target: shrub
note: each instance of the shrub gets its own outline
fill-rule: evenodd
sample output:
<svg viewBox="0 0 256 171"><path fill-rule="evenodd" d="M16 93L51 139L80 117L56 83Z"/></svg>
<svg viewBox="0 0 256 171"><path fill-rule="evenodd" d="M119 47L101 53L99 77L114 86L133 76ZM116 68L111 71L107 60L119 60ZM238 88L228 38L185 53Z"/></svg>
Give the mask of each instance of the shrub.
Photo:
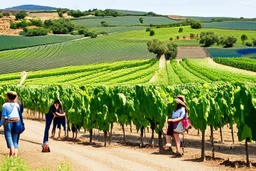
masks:
<svg viewBox="0 0 256 171"><path fill-rule="evenodd" d="M244 44L244 40L245 41L249 38L244 34L242 34L241 36L241 40Z"/></svg>
<svg viewBox="0 0 256 171"><path fill-rule="evenodd" d="M17 26L15 22L10 22L10 28L13 29L17 29Z"/></svg>
<svg viewBox="0 0 256 171"><path fill-rule="evenodd" d="M35 28L27 29L29 28L24 28L24 31L20 34L27 36L38 36L47 35L49 30L45 28L41 28L43 27L39 28Z"/></svg>
<svg viewBox="0 0 256 171"><path fill-rule="evenodd" d="M25 18L27 14L27 12L25 11L21 11L15 14L15 16L16 20L20 20Z"/></svg>
<svg viewBox="0 0 256 171"><path fill-rule="evenodd" d="M179 40L179 36L175 37Z"/></svg>
<svg viewBox="0 0 256 171"><path fill-rule="evenodd" d="M168 39L171 41L174 39L171 37Z"/></svg>
<svg viewBox="0 0 256 171"><path fill-rule="evenodd" d="M183 39L187 38L185 37L187 36L183 36Z"/></svg>
<svg viewBox="0 0 256 171"><path fill-rule="evenodd" d="M95 33L91 33L93 34L89 37L93 38L97 38L98 35Z"/></svg>
<svg viewBox="0 0 256 171"><path fill-rule="evenodd" d="M151 29L150 28L146 28L146 32L149 32Z"/></svg>
<svg viewBox="0 0 256 171"><path fill-rule="evenodd" d="M101 26L104 27L108 27L110 25L105 21L101 21Z"/></svg>
<svg viewBox="0 0 256 171"><path fill-rule="evenodd" d="M226 37L222 37L220 41L220 45L221 44L225 47L234 47L232 46L236 43L237 39L236 37L232 36L228 36Z"/></svg>
<svg viewBox="0 0 256 171"><path fill-rule="evenodd" d="M171 59L175 59L177 56L178 50L177 49L177 45L172 43L168 43L167 45L167 49L165 53L165 57L167 60Z"/></svg>
<svg viewBox="0 0 256 171"><path fill-rule="evenodd" d="M179 28L178 32L180 33L183 32L183 28Z"/></svg>
<svg viewBox="0 0 256 171"><path fill-rule="evenodd" d="M153 36L155 35L155 31L154 30L150 30L150 34L148 35Z"/></svg>
<svg viewBox="0 0 256 171"><path fill-rule="evenodd" d="M38 26L38 27L42 27L43 25L43 24L42 20L38 19L39 20L35 19L30 19L30 21L31 25Z"/></svg>
<svg viewBox="0 0 256 171"><path fill-rule="evenodd" d="M256 39L253 39L252 43L254 47L255 45L256 47Z"/></svg>
<svg viewBox="0 0 256 171"><path fill-rule="evenodd" d="M195 36L195 34L194 33L190 33L190 38L194 38Z"/></svg>
<svg viewBox="0 0 256 171"><path fill-rule="evenodd" d="M249 42L246 42L246 46L250 46L249 47L253 46L253 43Z"/></svg>
<svg viewBox="0 0 256 171"><path fill-rule="evenodd" d="M10 15L10 13L8 12L3 12L3 16L5 16L9 17Z"/></svg>
<svg viewBox="0 0 256 171"><path fill-rule="evenodd" d="M2 12L1 14L0 12L0 18L4 17L3 16Z"/></svg>
<svg viewBox="0 0 256 171"><path fill-rule="evenodd" d="M142 25L143 23L143 18L139 18L139 21Z"/></svg>
<svg viewBox="0 0 256 171"><path fill-rule="evenodd" d="M202 27L201 23L198 21L191 21L190 25L192 29L201 29Z"/></svg>

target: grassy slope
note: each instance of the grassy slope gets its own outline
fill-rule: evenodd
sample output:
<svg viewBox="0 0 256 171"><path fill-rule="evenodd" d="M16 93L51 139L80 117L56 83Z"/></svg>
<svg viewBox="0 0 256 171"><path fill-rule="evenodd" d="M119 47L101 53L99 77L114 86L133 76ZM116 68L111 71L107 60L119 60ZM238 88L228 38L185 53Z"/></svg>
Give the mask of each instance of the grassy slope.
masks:
<svg viewBox="0 0 256 171"><path fill-rule="evenodd" d="M170 37L176 38L178 35L181 39L177 41L175 39L174 42L181 45L185 43L188 45L190 44L193 45L195 44L196 40L192 41L189 41L183 40L182 36L186 36L186 37L190 35L190 33L199 34L203 31L206 32L214 32L215 34L224 35L222 36L228 35L232 35L238 38L238 40L235 46L243 46L241 41L240 38L242 34L246 34L248 36L248 40L246 41L251 41L252 39L256 37L256 31L244 30L235 30L215 29L206 28L200 29L192 29L189 26L183 27L183 31L182 33L178 33L179 27L165 28L158 29L154 29L155 31L155 35L151 37L147 36L150 34L147 32L144 31L146 30L133 31L125 33L122 34L122 39L132 40L135 41L135 40L142 41L146 41L151 38L151 39L155 38L159 39L163 41L168 41Z"/></svg>
<svg viewBox="0 0 256 171"><path fill-rule="evenodd" d="M0 50L18 49L19 48L29 47L41 45L56 43L64 42L83 37L84 36L74 36L66 35L68 36L60 35L51 35L47 36L37 36L33 37L17 36L0 36Z"/></svg>

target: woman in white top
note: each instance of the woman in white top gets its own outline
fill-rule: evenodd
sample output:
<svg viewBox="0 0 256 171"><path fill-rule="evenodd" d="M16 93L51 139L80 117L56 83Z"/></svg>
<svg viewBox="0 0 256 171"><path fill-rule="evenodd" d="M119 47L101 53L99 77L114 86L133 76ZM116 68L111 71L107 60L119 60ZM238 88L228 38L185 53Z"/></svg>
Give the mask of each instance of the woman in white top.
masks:
<svg viewBox="0 0 256 171"><path fill-rule="evenodd" d="M4 126L4 133L7 145L7 146L10 150L10 156L17 156L18 154L18 148L19 134L14 131L14 123L20 120L20 113L19 115L20 110L20 106L19 104L15 102L18 96L16 92L13 92L11 91L7 93L7 102L3 104L2 109L2 116L0 122L0 128L3 124Z"/></svg>
<svg viewBox="0 0 256 171"><path fill-rule="evenodd" d="M180 139L179 134L184 132L184 128L181 120L185 118L188 110L188 108L184 102L185 100L184 96L177 96L175 99L176 104L175 107L175 111L173 111L172 115L172 119L168 119L168 122L171 122L173 129L173 136L175 140L176 144L176 155L180 156L183 155L179 152L180 148Z"/></svg>

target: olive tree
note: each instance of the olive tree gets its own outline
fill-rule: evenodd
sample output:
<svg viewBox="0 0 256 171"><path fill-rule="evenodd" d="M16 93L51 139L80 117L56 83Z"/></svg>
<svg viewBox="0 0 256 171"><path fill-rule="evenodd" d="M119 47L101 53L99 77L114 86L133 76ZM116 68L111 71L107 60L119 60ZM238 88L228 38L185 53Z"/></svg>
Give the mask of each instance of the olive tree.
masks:
<svg viewBox="0 0 256 171"><path fill-rule="evenodd" d="M164 43L157 39L152 39L154 40L150 40L147 44L147 47L149 51L149 52L153 53L157 55L157 58L160 58L162 54L163 55L166 51L166 47L165 43Z"/></svg>

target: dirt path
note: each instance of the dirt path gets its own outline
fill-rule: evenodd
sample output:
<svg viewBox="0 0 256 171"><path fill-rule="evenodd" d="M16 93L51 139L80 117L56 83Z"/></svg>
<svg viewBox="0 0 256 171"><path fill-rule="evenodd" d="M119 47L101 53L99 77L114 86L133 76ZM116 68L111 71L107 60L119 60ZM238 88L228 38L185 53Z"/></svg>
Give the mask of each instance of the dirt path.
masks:
<svg viewBox="0 0 256 171"><path fill-rule="evenodd" d="M60 163L68 163L73 170L137 170L145 170L149 171L154 170L192 170L220 170L220 168L207 166L202 164L188 161L182 161L182 158L173 158L168 155L157 155L147 151L131 149L132 147L113 146L105 148L101 147L96 148L91 146L75 144L70 142L64 141L50 140L51 153L41 153L41 146L44 127L44 123L36 122L38 121L25 120L26 130L21 136L20 145L20 155L29 165L32 169L41 168L48 168L54 171ZM5 142L2 129L1 127L0 144L0 159L8 153Z"/></svg>
<svg viewBox="0 0 256 171"><path fill-rule="evenodd" d="M164 55L162 55L159 60L159 68L158 72L157 70L154 75L150 80L149 82L155 82L157 80L158 74L159 71L160 70L165 68L166 62L165 64L166 60Z"/></svg>

